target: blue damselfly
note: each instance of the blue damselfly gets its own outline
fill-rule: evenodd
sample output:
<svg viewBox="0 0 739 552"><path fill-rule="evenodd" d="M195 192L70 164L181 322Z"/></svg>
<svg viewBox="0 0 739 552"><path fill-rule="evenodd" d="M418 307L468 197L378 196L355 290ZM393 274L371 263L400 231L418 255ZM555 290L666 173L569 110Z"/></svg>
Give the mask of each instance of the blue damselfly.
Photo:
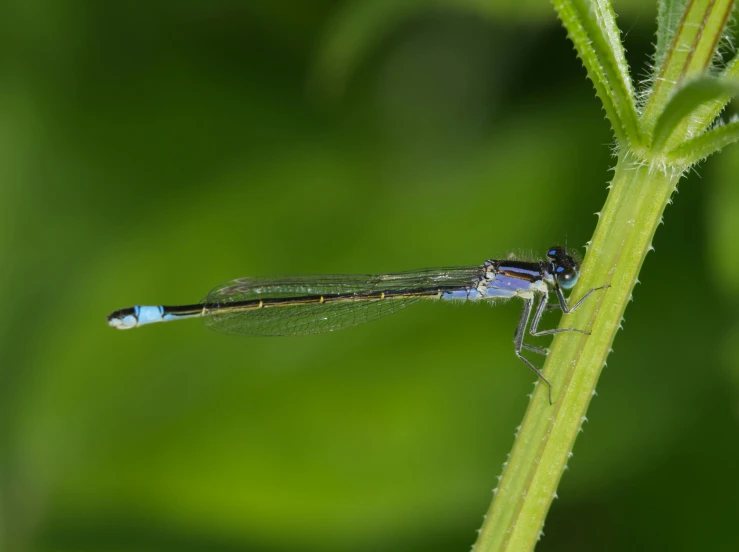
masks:
<svg viewBox="0 0 739 552"><path fill-rule="evenodd" d="M579 275L579 265L563 247L552 247L547 251L546 260L533 262L512 259L487 261L479 266L437 268L377 275L319 275L286 277L274 279L241 278L217 286L200 303L181 306L136 306L116 311L107 317L109 325L119 329L128 329L147 324L203 316L208 327L223 333L259 336L279 336L300 335L331 331L368 322L397 311L422 300L487 301L517 297L523 300L523 307L514 336L515 355L549 386L551 399L551 385L538 368L522 355L522 349L546 356L548 350L523 343L526 330L534 337L569 331L590 333L576 328L538 330L543 311L557 307L565 313L573 312L595 291L609 286L603 286L589 290L573 306L568 306L562 291L574 287ZM549 293L556 294L557 303L548 304ZM538 302L530 326L529 320L537 298Z"/></svg>

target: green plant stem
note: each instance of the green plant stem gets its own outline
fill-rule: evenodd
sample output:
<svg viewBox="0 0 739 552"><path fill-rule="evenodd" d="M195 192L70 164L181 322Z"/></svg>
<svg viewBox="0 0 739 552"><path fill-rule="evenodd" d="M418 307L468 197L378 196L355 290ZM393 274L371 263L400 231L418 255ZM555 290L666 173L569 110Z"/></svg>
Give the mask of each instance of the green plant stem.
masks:
<svg viewBox="0 0 739 552"><path fill-rule="evenodd" d="M721 126L717 127L702 134L693 139L686 142L676 149L670 152L667 156L670 162L674 164L679 164L683 166L689 166L719 151L723 148L729 145L739 141L739 122L734 122Z"/></svg>
<svg viewBox="0 0 739 552"><path fill-rule="evenodd" d="M571 296L575 300L589 289L607 284L611 287L588 300L574 313L562 317L561 327L572 327L592 330L590 337L572 332L556 335L544 369L553 386L554 405L549 405L546 386L538 385L505 467L493 500L473 550L479 552L532 550L538 539L561 476L565 469L596 385L635 285L642 264L650 249L653 236L680 175L657 172L639 163L628 153L621 153L609 194L583 266L581 280Z"/></svg>

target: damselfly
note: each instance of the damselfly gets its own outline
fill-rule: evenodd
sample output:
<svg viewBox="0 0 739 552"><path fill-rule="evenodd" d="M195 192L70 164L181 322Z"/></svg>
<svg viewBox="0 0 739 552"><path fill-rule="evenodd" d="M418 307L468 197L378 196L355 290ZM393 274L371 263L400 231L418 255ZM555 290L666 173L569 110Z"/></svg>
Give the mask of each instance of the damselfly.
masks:
<svg viewBox="0 0 739 552"><path fill-rule="evenodd" d="M522 354L522 349L546 356L547 350L524 343L526 328L533 337L571 331L590 334L577 328L538 330L543 311L557 307L565 313L573 312L594 292L609 286L603 286L589 290L570 308L562 291L574 287L579 275L579 264L561 247L552 247L547 252L547 261L528 262L511 259L487 261L480 266L437 268L377 275L320 275L287 277L275 279L240 278L217 286L198 304L179 306L136 306L112 312L107 318L109 325L119 329L128 329L146 324L202 316L210 328L223 333L260 336L279 336L300 335L331 331L364 323L395 312L413 303L424 300L487 301L517 297L523 300L523 307L514 336L514 350L517 357L549 386L551 399L551 385L538 368ZM548 298L553 291L558 301L549 305ZM534 304L538 300L531 325L529 321Z"/></svg>

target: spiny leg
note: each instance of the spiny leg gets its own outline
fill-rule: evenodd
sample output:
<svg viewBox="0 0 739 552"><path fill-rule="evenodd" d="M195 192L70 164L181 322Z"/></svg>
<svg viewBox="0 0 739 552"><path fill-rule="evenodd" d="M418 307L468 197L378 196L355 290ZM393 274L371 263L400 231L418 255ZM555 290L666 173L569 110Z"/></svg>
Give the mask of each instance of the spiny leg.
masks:
<svg viewBox="0 0 739 552"><path fill-rule="evenodd" d="M522 342L522 348L544 356L548 355L549 351L545 348L541 348L530 345L529 345L524 342L523 344Z"/></svg>
<svg viewBox="0 0 739 552"><path fill-rule="evenodd" d="M552 398L552 389L551 384L539 369L538 369L527 359L520 353L523 348L534 351L541 354L547 354L543 350L530 346L524 345L523 340L530 315L532 306L532 299L523 299L524 304L514 336L514 350L517 357L543 381L547 384L548 388L550 406L553 403Z"/></svg>
<svg viewBox="0 0 739 552"><path fill-rule="evenodd" d="M568 314L575 311L590 295L596 291L609 288L611 285L606 285L590 289L587 293L576 302L572 307L568 307L566 300L559 285L556 285L555 291L558 299L559 307L566 314ZM550 307L553 308L557 308L557 305Z"/></svg>
<svg viewBox="0 0 739 552"><path fill-rule="evenodd" d="M539 300L529 332L533 336L543 336L570 331L574 331L589 335L589 331L582 330L575 328L565 328L539 331L538 327L544 311L548 309L559 308L566 314L575 311L593 292L611 287L609 285L601 286L590 290L571 307L568 306L560 287L556 285L556 292L559 303L548 305L548 292L539 294ZM530 361L521 355L521 350L524 349L547 356L547 350L525 344L523 340L532 308L533 299L523 299L524 304L514 337L515 352L518 358L524 362L539 378L547 384L550 404L553 404L551 383L544 376Z"/></svg>
<svg viewBox="0 0 739 552"><path fill-rule="evenodd" d="M532 323L529 329L529 333L533 336L541 336L555 334L570 331L574 331L582 333L586 335L590 335L590 332L574 328L563 328L538 331L538 326L544 311L547 307L548 303L548 293L542 291L539 301ZM566 312L570 312L582 302L582 298L573 308ZM561 291L559 287L556 288L559 297L561 295ZM591 293L589 292L585 297ZM562 296L562 302L564 299Z"/></svg>

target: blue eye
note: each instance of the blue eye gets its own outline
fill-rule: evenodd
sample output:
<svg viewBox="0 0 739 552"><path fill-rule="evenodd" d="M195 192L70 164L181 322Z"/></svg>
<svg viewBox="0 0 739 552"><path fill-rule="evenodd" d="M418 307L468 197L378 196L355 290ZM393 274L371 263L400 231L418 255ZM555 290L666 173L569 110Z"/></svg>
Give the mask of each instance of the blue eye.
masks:
<svg viewBox="0 0 739 552"><path fill-rule="evenodd" d="M560 279L558 276L559 285L564 289L571 289L576 283L578 279L579 274L575 272L570 275L569 278L565 276Z"/></svg>

